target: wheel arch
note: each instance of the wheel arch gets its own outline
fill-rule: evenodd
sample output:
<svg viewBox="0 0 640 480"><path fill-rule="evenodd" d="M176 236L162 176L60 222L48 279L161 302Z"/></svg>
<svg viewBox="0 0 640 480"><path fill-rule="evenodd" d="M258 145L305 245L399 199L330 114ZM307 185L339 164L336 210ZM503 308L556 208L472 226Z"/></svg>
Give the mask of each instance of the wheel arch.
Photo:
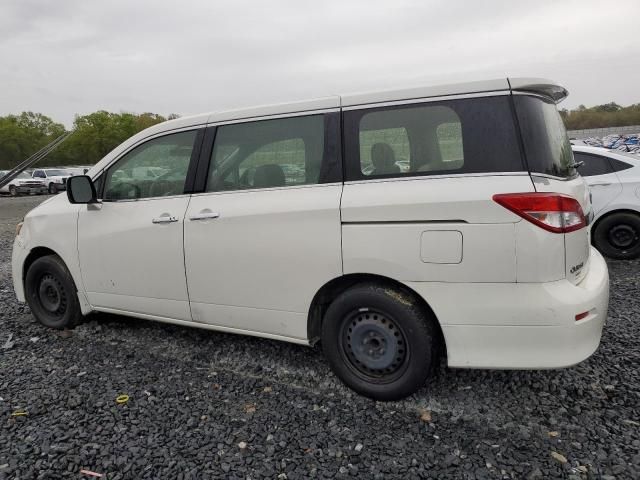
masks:
<svg viewBox="0 0 640 480"><path fill-rule="evenodd" d="M24 288L24 281L25 283L26 274L29 268L37 259L45 256L54 255L59 258L66 264L62 258L58 253L51 249L47 247L33 247L30 251L23 263L22 268L22 283Z"/></svg>
<svg viewBox="0 0 640 480"><path fill-rule="evenodd" d="M78 299L80 303L81 311L85 315L91 312L92 308L85 293L82 289L82 284L79 272L75 272L64 256L60 254L55 250L49 247L42 246L38 246L31 249L22 264L22 273L21 283L24 292L26 285L25 286L26 274L29 268L36 260L45 256L57 256L64 265L72 278Z"/></svg>
<svg viewBox="0 0 640 480"><path fill-rule="evenodd" d="M347 289L357 284L364 283L376 283L390 286L396 288L413 297L421 308L435 319L435 326L438 337L438 343L442 349L442 353L446 356L447 351L445 338L439 321L434 311L425 299L414 290L403 283L392 278L377 274L359 273L341 275L333 279L324 284L317 292L312 301L308 312L307 331L308 338L311 345L315 344L319 340L321 332L323 318L331 302L341 293Z"/></svg>

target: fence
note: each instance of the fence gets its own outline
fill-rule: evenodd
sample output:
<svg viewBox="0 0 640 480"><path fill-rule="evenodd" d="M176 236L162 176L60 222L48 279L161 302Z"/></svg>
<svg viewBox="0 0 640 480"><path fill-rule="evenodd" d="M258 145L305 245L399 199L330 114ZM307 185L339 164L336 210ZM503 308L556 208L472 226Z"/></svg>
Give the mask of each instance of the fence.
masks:
<svg viewBox="0 0 640 480"><path fill-rule="evenodd" d="M593 137L601 138L613 134L618 134L622 135L631 134L636 134L640 133L640 124L635 126L613 127L591 129L573 130L569 130L568 133L569 138L576 139L581 139Z"/></svg>

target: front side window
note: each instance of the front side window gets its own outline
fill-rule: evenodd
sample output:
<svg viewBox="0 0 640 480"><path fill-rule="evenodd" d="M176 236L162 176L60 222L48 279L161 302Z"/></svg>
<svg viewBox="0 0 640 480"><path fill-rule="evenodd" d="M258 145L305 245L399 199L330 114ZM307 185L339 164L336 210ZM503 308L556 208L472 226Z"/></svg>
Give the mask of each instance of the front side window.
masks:
<svg viewBox="0 0 640 480"><path fill-rule="evenodd" d="M453 100L349 111L345 113L345 142L347 173L347 180L361 180L369 178L451 174L525 171L507 96Z"/></svg>
<svg viewBox="0 0 640 480"><path fill-rule="evenodd" d="M38 170L34 172L33 177L36 178L46 178L46 177L43 171Z"/></svg>
<svg viewBox="0 0 640 480"><path fill-rule="evenodd" d="M189 164L197 132L193 131L187 131L154 138L135 148L123 156L111 167L106 171L103 199L108 201L141 199L176 195L183 194Z"/></svg>
<svg viewBox="0 0 640 480"><path fill-rule="evenodd" d="M574 152L574 157L577 163L582 162L584 163L579 167L579 172L583 177L607 174L613 171L611 168L607 158L601 156L586 154L578 152Z"/></svg>
<svg viewBox="0 0 640 480"><path fill-rule="evenodd" d="M319 183L324 153L324 119L322 115L287 118L218 126L211 159L206 190L209 192L293 186Z"/></svg>

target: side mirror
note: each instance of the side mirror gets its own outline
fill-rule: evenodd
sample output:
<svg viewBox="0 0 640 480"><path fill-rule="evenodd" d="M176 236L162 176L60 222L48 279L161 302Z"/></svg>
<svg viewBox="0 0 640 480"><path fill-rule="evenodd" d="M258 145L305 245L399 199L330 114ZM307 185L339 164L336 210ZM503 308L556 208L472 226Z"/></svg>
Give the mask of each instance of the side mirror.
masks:
<svg viewBox="0 0 640 480"><path fill-rule="evenodd" d="M85 175L75 176L67 178L66 191L69 202L73 204L88 204L97 203L97 195L95 187L91 178Z"/></svg>

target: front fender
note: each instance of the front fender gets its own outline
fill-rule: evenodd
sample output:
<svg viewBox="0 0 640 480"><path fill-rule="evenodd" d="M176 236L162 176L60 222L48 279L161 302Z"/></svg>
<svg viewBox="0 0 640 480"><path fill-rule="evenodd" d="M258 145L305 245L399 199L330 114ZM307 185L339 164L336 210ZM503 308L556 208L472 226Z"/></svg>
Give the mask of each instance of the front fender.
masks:
<svg viewBox="0 0 640 480"><path fill-rule="evenodd" d="M90 312L91 308L86 296L80 269L77 245L77 226L79 210L84 205L73 205L69 203L64 195L60 195L38 206L27 214L21 231L14 241L12 260L12 269L14 288L19 301L25 302L24 285L24 267L30 256L48 250L60 257L67 267L75 283L83 314Z"/></svg>

